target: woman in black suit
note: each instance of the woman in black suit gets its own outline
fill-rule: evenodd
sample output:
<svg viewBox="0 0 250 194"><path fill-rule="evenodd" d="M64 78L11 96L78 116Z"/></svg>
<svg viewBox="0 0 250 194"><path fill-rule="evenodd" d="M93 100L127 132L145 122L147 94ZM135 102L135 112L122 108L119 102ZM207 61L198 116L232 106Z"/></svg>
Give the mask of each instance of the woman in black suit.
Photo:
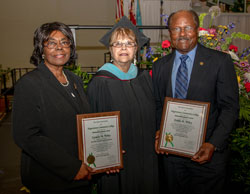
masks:
<svg viewBox="0 0 250 194"><path fill-rule="evenodd" d="M70 29L64 24L57 22L44 24L35 31L34 38L34 50L30 60L32 64L37 65L36 69L22 77L15 86L13 112L13 136L16 143L22 150L21 169L21 174L22 182L27 188L31 190L31 194L38 194L42 193L51 194L59 194L90 193L88 180L92 169L83 163L78 158L76 114L89 113L89 106L83 88L81 79L68 70L64 69L64 65L73 63L75 59L75 48L73 36Z"/></svg>

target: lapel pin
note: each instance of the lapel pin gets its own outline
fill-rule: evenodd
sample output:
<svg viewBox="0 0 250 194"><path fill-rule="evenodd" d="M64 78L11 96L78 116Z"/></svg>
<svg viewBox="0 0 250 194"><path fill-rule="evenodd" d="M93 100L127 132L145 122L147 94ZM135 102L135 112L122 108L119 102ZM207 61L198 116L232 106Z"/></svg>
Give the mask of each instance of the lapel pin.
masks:
<svg viewBox="0 0 250 194"><path fill-rule="evenodd" d="M77 91L77 87L75 83L74 82L74 87Z"/></svg>
<svg viewBox="0 0 250 194"><path fill-rule="evenodd" d="M200 62L200 66L203 66L204 64L204 62Z"/></svg>

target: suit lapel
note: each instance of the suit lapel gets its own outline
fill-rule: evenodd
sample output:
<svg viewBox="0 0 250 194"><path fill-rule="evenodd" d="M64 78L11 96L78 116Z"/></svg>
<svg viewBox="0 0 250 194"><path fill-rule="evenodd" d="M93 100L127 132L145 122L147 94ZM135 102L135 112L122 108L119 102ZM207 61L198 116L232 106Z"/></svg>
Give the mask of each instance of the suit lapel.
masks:
<svg viewBox="0 0 250 194"><path fill-rule="evenodd" d="M79 101L81 102L79 102L75 100L73 100L73 104L74 103L76 107L79 111L84 110L86 111L89 107L88 108L85 106L88 106L87 98L85 94L83 89L83 85L82 85L73 78L70 74L68 70L65 70L65 74L66 74L70 82L72 83L74 92L79 95Z"/></svg>
<svg viewBox="0 0 250 194"><path fill-rule="evenodd" d="M43 81L45 81L45 85L48 85L49 83L49 86L53 87L54 90L58 91L73 108L78 112L80 112L80 108L76 101L74 100L72 96L71 97L59 82L53 74L44 64L40 64L38 67L38 68L42 73L43 76L45 76L46 80Z"/></svg>
<svg viewBox="0 0 250 194"><path fill-rule="evenodd" d="M173 96L172 85L172 72L175 56L175 52L174 52L169 55L170 58L166 60L166 62L163 75L164 77L164 81L163 83L167 84L165 85L164 86L163 91L165 91L165 96L173 97L171 96Z"/></svg>
<svg viewBox="0 0 250 194"><path fill-rule="evenodd" d="M202 81L201 77L207 74L205 73L206 69L209 64L210 57L204 48L199 43L198 45L194 61L193 67L189 84L187 96L187 99L192 99L193 94L195 94L200 91L196 91L198 88L194 85L197 85L198 82Z"/></svg>

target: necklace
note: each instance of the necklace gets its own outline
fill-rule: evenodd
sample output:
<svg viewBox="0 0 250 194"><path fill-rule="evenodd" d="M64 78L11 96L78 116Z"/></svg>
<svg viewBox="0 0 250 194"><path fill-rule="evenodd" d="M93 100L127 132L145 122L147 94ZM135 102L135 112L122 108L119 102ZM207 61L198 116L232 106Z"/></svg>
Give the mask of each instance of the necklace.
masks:
<svg viewBox="0 0 250 194"><path fill-rule="evenodd" d="M69 84L69 82L66 75L65 74L63 70L62 72L66 80L66 83L62 83L60 82L61 85L65 87L67 87Z"/></svg>

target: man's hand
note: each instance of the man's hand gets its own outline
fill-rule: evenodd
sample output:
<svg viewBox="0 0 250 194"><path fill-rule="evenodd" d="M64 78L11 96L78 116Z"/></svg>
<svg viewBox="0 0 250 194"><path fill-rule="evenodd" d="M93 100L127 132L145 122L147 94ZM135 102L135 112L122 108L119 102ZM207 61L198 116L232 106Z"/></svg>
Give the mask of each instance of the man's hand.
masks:
<svg viewBox="0 0 250 194"><path fill-rule="evenodd" d="M203 143L199 150L191 159L192 160L201 164L203 164L210 161L212 157L214 150L215 150L215 146L210 143Z"/></svg>
<svg viewBox="0 0 250 194"><path fill-rule="evenodd" d="M87 179L90 180L91 178L91 174L89 174L95 171L90 167L83 163L82 163L81 167L74 179L75 180Z"/></svg>

